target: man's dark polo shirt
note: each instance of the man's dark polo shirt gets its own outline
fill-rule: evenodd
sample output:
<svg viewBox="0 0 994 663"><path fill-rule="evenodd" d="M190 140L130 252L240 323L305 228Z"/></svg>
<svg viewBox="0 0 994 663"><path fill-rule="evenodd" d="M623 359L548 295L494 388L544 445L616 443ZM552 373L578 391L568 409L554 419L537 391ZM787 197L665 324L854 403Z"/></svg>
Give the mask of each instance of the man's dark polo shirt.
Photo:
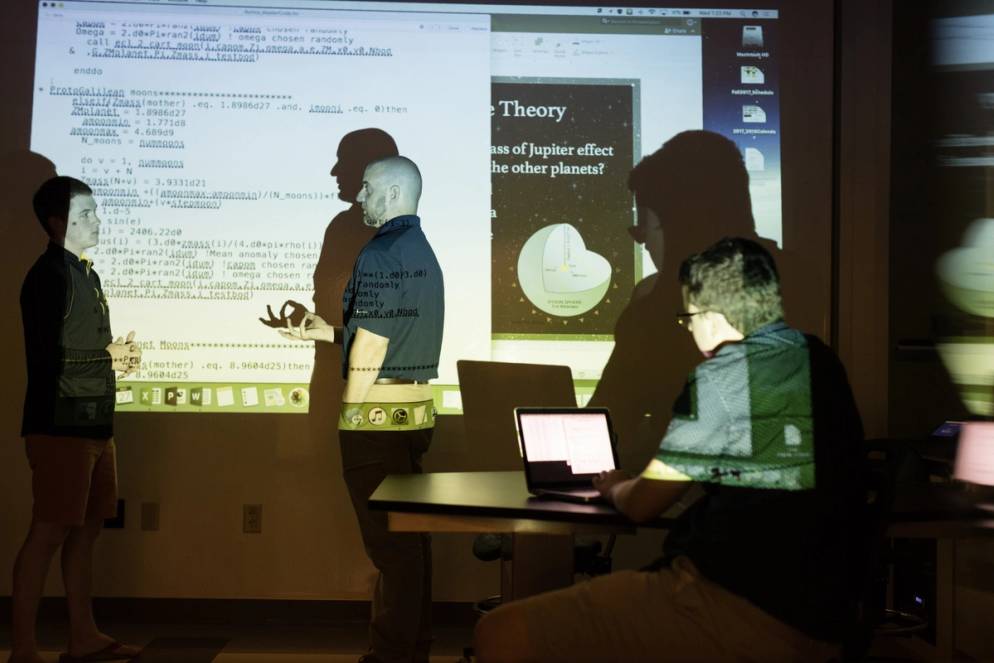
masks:
<svg viewBox="0 0 994 663"><path fill-rule="evenodd" d="M99 277L86 260L82 261L59 245L51 244L28 272L21 289L20 301L24 331L28 378L21 435L46 434L100 439L111 437L115 395L115 377L106 347L112 340L108 307L102 291Z"/></svg>
<svg viewBox="0 0 994 663"><path fill-rule="evenodd" d="M359 327L390 340L379 377L425 380L437 377L444 321L444 292L442 272L435 255L420 227L420 219L413 214L394 218L383 225L360 253L343 296L343 377L348 377L348 359L354 337Z"/></svg>

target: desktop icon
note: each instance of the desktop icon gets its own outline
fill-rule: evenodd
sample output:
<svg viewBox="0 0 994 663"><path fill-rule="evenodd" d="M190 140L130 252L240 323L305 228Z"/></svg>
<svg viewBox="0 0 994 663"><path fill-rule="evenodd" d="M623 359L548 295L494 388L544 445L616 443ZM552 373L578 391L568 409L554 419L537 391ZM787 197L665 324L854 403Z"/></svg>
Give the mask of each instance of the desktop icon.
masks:
<svg viewBox="0 0 994 663"><path fill-rule="evenodd" d="M749 25L744 25L742 31L742 48L763 48L763 34L761 26Z"/></svg>
<svg viewBox="0 0 994 663"><path fill-rule="evenodd" d="M217 397L217 405L220 407L229 407L235 404L233 387L229 386L218 387L216 391Z"/></svg>
<svg viewBox="0 0 994 663"><path fill-rule="evenodd" d="M745 123L766 123L766 115L764 110L760 107L756 105L743 105L742 110L742 121Z"/></svg>
<svg viewBox="0 0 994 663"><path fill-rule="evenodd" d="M266 407L283 407L286 403L283 393L282 388L278 387L268 388L264 389L264 401Z"/></svg>
<svg viewBox="0 0 994 663"><path fill-rule="evenodd" d="M132 388L130 387L118 388L116 392L116 404L119 405L130 404L134 403L134 394Z"/></svg>
<svg viewBox="0 0 994 663"><path fill-rule="evenodd" d="M289 401L292 406L300 408L306 407L309 402L309 394L306 388L302 387L296 387L291 390L289 394Z"/></svg>
<svg viewBox="0 0 994 663"><path fill-rule="evenodd" d="M765 171L765 161L763 153L759 149L752 147L746 147L744 151L744 158L746 170L752 172Z"/></svg>
<svg viewBox="0 0 994 663"><path fill-rule="evenodd" d="M750 65L740 67L741 77L741 84L747 84L760 85L765 83L765 77L763 72L760 68Z"/></svg>
<svg viewBox="0 0 994 663"><path fill-rule="evenodd" d="M244 407L254 407L260 404L257 386L250 386L248 387L242 387L240 390L241 402Z"/></svg>

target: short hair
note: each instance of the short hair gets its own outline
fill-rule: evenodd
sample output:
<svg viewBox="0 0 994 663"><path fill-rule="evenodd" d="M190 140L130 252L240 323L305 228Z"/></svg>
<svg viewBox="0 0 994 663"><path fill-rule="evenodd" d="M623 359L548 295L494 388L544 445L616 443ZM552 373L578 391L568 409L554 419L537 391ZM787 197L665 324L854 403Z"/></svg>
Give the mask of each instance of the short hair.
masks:
<svg viewBox="0 0 994 663"><path fill-rule="evenodd" d="M724 238L701 252L687 258L681 265L679 279L685 291L688 302L700 309L722 313L733 327L744 335L748 335L763 326L783 319L784 315L779 277L774 259L759 243L743 238Z"/></svg>
<svg viewBox="0 0 994 663"><path fill-rule="evenodd" d="M35 214L47 234L52 235L48 220L52 217L67 220L71 199L78 195L92 195L92 189L85 183L77 179L66 176L57 176L49 179L42 184L34 195L32 202Z"/></svg>

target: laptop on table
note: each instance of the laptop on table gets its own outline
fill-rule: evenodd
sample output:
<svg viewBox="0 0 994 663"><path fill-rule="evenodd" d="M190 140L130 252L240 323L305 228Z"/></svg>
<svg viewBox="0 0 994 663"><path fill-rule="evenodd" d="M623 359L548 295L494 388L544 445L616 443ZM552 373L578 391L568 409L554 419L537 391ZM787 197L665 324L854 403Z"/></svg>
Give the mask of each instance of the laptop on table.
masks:
<svg viewBox="0 0 994 663"><path fill-rule="evenodd" d="M607 408L549 408L519 407L514 409L527 486L530 493L538 497L585 503L602 501L601 495L591 484L593 478L601 472L616 469L618 465L613 433Z"/></svg>

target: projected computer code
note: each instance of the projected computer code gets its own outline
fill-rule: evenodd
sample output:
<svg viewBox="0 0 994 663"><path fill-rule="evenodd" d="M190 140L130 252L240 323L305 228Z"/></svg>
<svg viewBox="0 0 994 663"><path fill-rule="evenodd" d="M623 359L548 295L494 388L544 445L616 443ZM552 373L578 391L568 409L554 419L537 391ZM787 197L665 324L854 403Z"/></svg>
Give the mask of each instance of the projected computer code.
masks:
<svg viewBox="0 0 994 663"><path fill-rule="evenodd" d="M136 407L184 404L167 398L161 380L202 384L307 385L314 351L309 345L288 343L259 321L268 306L291 300L312 304L318 262L329 221L355 205L330 176L342 136L369 126L384 130L416 160L428 179L451 183L459 193L430 214L435 228L464 226L467 212L480 219L471 239L464 230L445 247L446 234L439 229L439 258L483 263L488 248L489 176L487 165L489 86L489 17L391 12L385 16L356 11L165 7L147 4L63 2L40 8L31 149L53 161L59 172L80 178L92 186L102 222L99 245L90 250L110 304L115 329L135 328L146 358L137 380L163 392L132 395ZM428 126L444 127L446 141L471 147L464 155L442 153ZM478 332L453 336L477 344L489 334L489 311L480 311ZM235 387L233 399L214 397L213 405L246 406Z"/></svg>

